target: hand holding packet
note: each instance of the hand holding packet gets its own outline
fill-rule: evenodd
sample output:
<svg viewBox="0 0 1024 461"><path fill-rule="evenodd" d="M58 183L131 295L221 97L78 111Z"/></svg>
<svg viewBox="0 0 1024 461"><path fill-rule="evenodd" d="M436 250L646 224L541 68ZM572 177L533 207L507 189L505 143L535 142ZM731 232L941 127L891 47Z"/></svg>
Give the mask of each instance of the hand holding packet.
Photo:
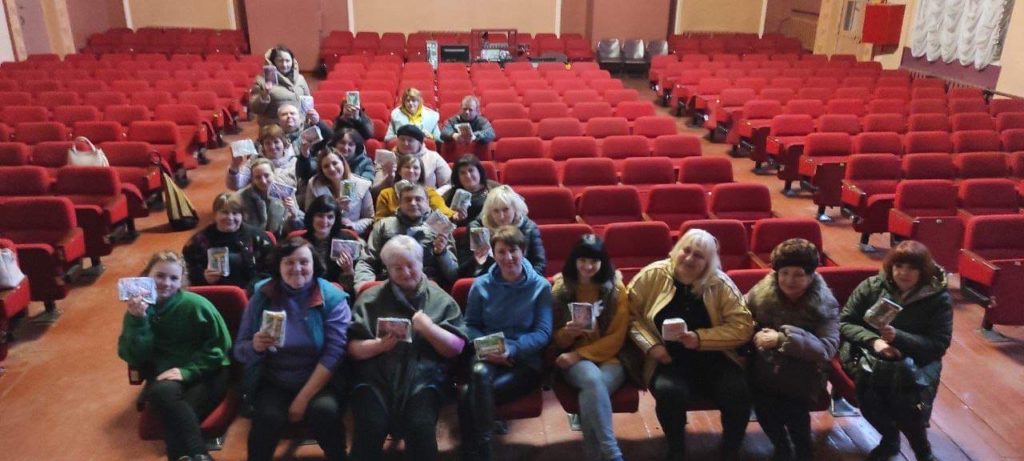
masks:
<svg viewBox="0 0 1024 461"><path fill-rule="evenodd" d="M229 249L225 247L215 247L207 249L208 262L207 269L215 271L226 277L230 275L229 254Z"/></svg>
<svg viewBox="0 0 1024 461"><path fill-rule="evenodd" d="M331 239L331 248L330 257L333 261L339 259L343 253L348 255L354 262L361 253L362 244L357 240L335 239Z"/></svg>
<svg viewBox="0 0 1024 461"><path fill-rule="evenodd" d="M300 133L300 137L305 144L312 145L317 143L323 140L322 132L321 134L319 127L314 125L304 130Z"/></svg>
<svg viewBox="0 0 1024 461"><path fill-rule="evenodd" d="M356 107L361 107L360 95L359 91L347 91L346 94L346 104Z"/></svg>
<svg viewBox="0 0 1024 461"><path fill-rule="evenodd" d="M425 224L433 231L435 235L449 235L458 227L445 216L435 211L428 215Z"/></svg>
<svg viewBox="0 0 1024 461"><path fill-rule="evenodd" d="M471 203L472 195L469 191L460 188L455 190L453 194L450 208L465 211L467 211Z"/></svg>
<svg viewBox="0 0 1024 461"><path fill-rule="evenodd" d="M259 155L254 142L250 139L242 139L230 143L230 146L232 157L255 157Z"/></svg>
<svg viewBox="0 0 1024 461"><path fill-rule="evenodd" d="M505 338L503 332L499 332L477 338L473 340L476 357L481 360L490 355L502 355L506 353L506 349Z"/></svg>
<svg viewBox="0 0 1024 461"><path fill-rule="evenodd" d="M268 188L267 192L269 196L275 198L283 200L294 197L295 192L295 188L291 186L277 182L272 182Z"/></svg>
<svg viewBox="0 0 1024 461"><path fill-rule="evenodd" d="M262 313L262 321L260 331L276 339L274 345L269 349L275 353L277 347L284 347L286 331L285 326L288 314L284 311L274 311L264 310Z"/></svg>
<svg viewBox="0 0 1024 461"><path fill-rule="evenodd" d="M276 67L272 65L264 65L263 68L263 74L265 85L268 89L274 85L278 85L278 75Z"/></svg>
<svg viewBox="0 0 1024 461"><path fill-rule="evenodd" d="M875 304L866 311L864 318L865 322L877 329L890 325L902 309L902 306L887 298L880 298Z"/></svg>
<svg viewBox="0 0 1024 461"><path fill-rule="evenodd" d="M127 301L139 297L148 304L155 304L157 300L157 292L154 278L147 277L129 277L127 278L122 278L118 280L118 299L121 301Z"/></svg>
<svg viewBox="0 0 1024 461"><path fill-rule="evenodd" d="M596 328L596 312L595 307L592 303L573 302L568 305L570 312L572 321L586 331L594 331Z"/></svg>
<svg viewBox="0 0 1024 461"><path fill-rule="evenodd" d="M376 164L381 166L388 165L395 166L397 163L397 159L396 155L392 151L384 149L377 149L374 156Z"/></svg>
<svg viewBox="0 0 1024 461"><path fill-rule="evenodd" d="M678 341L687 331L687 325L684 319L680 318L670 318L663 321L661 334L664 341Z"/></svg>
<svg viewBox="0 0 1024 461"><path fill-rule="evenodd" d="M390 317L382 317L377 319L377 337L382 338L390 336L398 339L404 342L412 343L412 328L410 319Z"/></svg>
<svg viewBox="0 0 1024 461"><path fill-rule="evenodd" d="M304 114L314 110L315 106L314 98L308 95L300 96L300 111Z"/></svg>
<svg viewBox="0 0 1024 461"><path fill-rule="evenodd" d="M490 248L490 232L488 228L484 227L475 227L470 229L470 249L475 252L479 248Z"/></svg>

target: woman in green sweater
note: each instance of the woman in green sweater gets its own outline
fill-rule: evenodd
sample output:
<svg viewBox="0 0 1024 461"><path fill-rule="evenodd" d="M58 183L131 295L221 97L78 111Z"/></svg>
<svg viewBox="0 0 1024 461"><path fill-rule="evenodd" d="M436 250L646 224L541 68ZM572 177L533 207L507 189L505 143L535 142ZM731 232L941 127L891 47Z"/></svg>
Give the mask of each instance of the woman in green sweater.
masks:
<svg viewBox="0 0 1024 461"><path fill-rule="evenodd" d="M149 305L140 296L129 300L118 345L118 355L131 366L142 370L147 383L144 393L148 404L153 405L164 426L168 460L210 460L200 429L200 421L213 410L225 395L228 384L228 370L231 341L225 322L213 305L205 298L181 289L187 278L184 259L173 251L161 251L152 256L141 275L155 279L157 304Z"/></svg>

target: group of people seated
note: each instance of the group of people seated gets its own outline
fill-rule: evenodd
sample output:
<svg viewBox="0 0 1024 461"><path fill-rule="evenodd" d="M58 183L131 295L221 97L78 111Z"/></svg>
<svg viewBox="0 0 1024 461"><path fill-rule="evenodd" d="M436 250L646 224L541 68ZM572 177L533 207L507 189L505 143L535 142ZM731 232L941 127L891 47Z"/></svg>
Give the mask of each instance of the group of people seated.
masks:
<svg viewBox="0 0 1024 461"><path fill-rule="evenodd" d="M820 258L816 246L802 238L785 241L771 253L772 271L744 296L720 267L716 238L699 228L683 234L665 259L651 263L625 284L598 235L583 235L553 281L545 278L546 259L540 231L522 198L510 187L496 183L472 154L459 158L452 168L424 143L429 136L466 143L494 135L474 126L474 140L446 139L449 127L416 126L432 119L410 91L399 110L394 165L370 161L363 142L371 128L358 108L347 107L325 141L309 144L297 133L321 122L315 113L301 114L289 98L304 85L289 51L278 48L267 54L280 73L277 84L254 91L255 108L276 106L276 122L260 116L259 159L235 159L227 173L227 191L213 201L214 222L194 235L179 254L169 250L154 254L141 274L156 280L156 304L129 299L118 349L122 359L145 372L145 396L164 422L168 460L210 460L198 426L233 385L239 385L251 416L247 460L269 460L289 424L304 424L330 459L378 460L388 434L404 440L407 459L436 459L438 451L436 428L442 406L456 400L463 460L492 460L495 407L538 390L548 373L557 373L578 391L584 459L623 460L612 423L611 395L627 381L652 393L667 443L666 460L685 460L687 409L707 400L722 412L721 459L738 459L751 409L775 448L775 460L814 459L809 410L823 398L829 360L839 351L856 383L862 414L883 436L868 459L885 460L898 454L903 432L919 460L933 459L925 430L952 328L952 307L943 272L922 244L906 240L890 251L879 274L864 281L841 309L817 269ZM234 338L211 302L186 290L189 285L235 285L249 292L249 302ZM465 242L426 223L432 212L468 228ZM474 277L464 309L445 290L461 277ZM880 304L895 303L903 309L888 323L873 322ZM478 355L476 340L499 334L503 347ZM479 102L467 97L459 120L479 120ZM230 383L228 368L233 361L245 366L242 383ZM352 441L347 450L342 415L353 412ZM336 239L358 243L354 253L332 251ZM457 190L470 192L469 205L452 208ZM275 182L293 187L296 195L280 198ZM589 304L591 317L576 314L578 303Z"/></svg>

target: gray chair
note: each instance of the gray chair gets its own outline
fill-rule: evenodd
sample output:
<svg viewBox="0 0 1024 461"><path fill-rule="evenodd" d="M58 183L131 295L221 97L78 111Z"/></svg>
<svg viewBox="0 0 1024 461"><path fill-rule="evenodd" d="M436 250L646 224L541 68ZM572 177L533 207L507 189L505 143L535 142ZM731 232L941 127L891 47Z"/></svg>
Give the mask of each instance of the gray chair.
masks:
<svg viewBox="0 0 1024 461"><path fill-rule="evenodd" d="M597 45L597 60L600 67L613 73L622 68L623 60L621 47L619 39L601 39Z"/></svg>
<svg viewBox="0 0 1024 461"><path fill-rule="evenodd" d="M667 40L651 40L647 45L646 56L649 61L651 57L659 55L665 55L669 54L669 48Z"/></svg>
<svg viewBox="0 0 1024 461"><path fill-rule="evenodd" d="M641 39L627 39L622 47L623 65L624 73L631 74L635 72L642 75L646 75L648 64L645 54L645 42Z"/></svg>

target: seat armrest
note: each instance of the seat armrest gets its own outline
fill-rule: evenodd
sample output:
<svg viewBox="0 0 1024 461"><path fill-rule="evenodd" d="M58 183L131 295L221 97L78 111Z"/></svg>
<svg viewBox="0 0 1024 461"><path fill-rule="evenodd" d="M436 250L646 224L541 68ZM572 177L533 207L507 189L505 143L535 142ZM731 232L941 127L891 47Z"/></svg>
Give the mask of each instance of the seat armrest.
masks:
<svg viewBox="0 0 1024 461"><path fill-rule="evenodd" d="M958 265L960 270L961 276L967 279L978 283L984 286L989 287L993 284L999 268L984 258L970 250L961 248L960 252Z"/></svg>

